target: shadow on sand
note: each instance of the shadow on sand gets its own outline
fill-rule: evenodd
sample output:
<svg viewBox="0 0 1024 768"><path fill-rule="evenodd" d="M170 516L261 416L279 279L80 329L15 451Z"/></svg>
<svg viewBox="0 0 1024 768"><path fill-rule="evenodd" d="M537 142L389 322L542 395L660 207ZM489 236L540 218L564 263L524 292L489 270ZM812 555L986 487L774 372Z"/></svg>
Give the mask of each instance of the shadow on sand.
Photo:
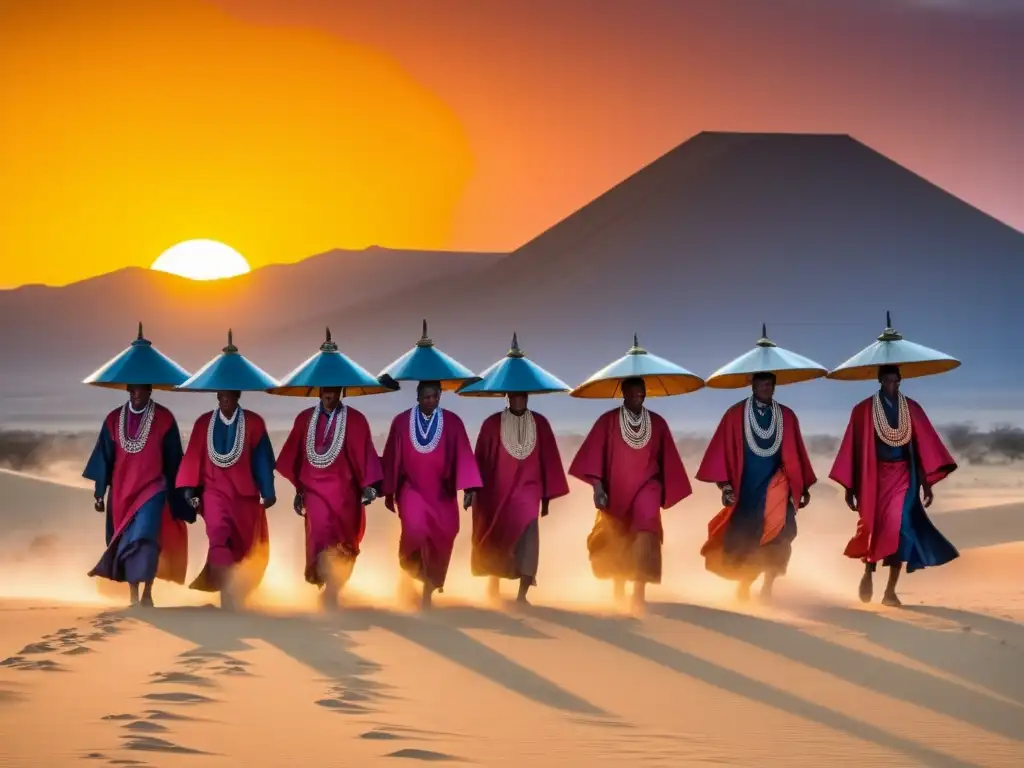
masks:
<svg viewBox="0 0 1024 768"><path fill-rule="evenodd" d="M530 609L530 614L542 620L558 625L647 660L679 674L693 678L731 693L894 751L901 752L922 765L946 768L976 768L974 764L937 751L797 696L768 684L751 679L739 673L639 634L640 623L634 619L603 617L535 606ZM670 609L689 607L670 605ZM651 606L658 610L666 606Z"/></svg>
<svg viewBox="0 0 1024 768"><path fill-rule="evenodd" d="M438 610L427 616L409 615L373 609L350 609L336 616L317 617L295 616L274 616L256 613L227 613L211 608L172 608L130 613L132 617L196 645L202 651L223 653L253 648L244 639L257 639L267 643L356 694L365 712L376 701L389 697L386 686L369 678L380 671L380 666L355 654L357 644L348 635L375 627L388 631L534 702L578 716L608 717L608 713L492 649L463 632L462 628L494 631L502 634L533 639L547 637L518 619L504 614L465 607Z"/></svg>

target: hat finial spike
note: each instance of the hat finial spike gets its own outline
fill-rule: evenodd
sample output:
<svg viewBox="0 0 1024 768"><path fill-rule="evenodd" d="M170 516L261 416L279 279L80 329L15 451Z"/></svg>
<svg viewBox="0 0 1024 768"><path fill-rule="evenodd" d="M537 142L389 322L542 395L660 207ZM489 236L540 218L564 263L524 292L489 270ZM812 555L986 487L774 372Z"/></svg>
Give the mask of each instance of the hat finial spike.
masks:
<svg viewBox="0 0 1024 768"><path fill-rule="evenodd" d="M332 340L332 335L329 326L326 327L325 340L329 344Z"/></svg>
<svg viewBox="0 0 1024 768"><path fill-rule="evenodd" d="M887 310L886 313L886 328L892 328L891 318L891 314L889 310Z"/></svg>
<svg viewBox="0 0 1024 768"><path fill-rule="evenodd" d="M137 338L138 340L142 340L144 338L143 333L143 325L141 319L138 323L138 333Z"/></svg>

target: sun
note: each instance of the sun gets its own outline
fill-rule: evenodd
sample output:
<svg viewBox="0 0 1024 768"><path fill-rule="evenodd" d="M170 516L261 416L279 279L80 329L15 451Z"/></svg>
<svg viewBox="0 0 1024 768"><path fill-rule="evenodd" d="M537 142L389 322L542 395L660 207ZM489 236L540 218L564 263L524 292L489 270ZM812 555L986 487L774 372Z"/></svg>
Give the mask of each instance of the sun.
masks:
<svg viewBox="0 0 1024 768"><path fill-rule="evenodd" d="M242 255L226 244L211 239L194 239L181 242L164 251L151 265L151 270L162 271L194 280L214 280L238 276L250 272L250 266Z"/></svg>

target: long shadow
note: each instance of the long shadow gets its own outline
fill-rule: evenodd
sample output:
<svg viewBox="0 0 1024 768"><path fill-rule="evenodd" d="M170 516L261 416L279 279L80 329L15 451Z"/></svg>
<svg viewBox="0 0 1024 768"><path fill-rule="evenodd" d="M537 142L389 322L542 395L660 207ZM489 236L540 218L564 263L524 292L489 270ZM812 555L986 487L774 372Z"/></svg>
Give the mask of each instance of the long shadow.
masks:
<svg viewBox="0 0 1024 768"><path fill-rule="evenodd" d="M487 610L469 606L434 607L431 617L453 627L463 630L469 629L489 631L508 636L527 639L554 639L527 623L522 618L508 614L499 610Z"/></svg>
<svg viewBox="0 0 1024 768"><path fill-rule="evenodd" d="M906 610L960 624L964 627L979 631L996 640L1005 642L1015 647L1019 650L1024 650L1024 624L1010 620L979 613L935 606L908 606Z"/></svg>
<svg viewBox="0 0 1024 768"><path fill-rule="evenodd" d="M936 516L936 523L946 536L962 550L977 547L981 547L1014 542L1024 540L1024 503L1006 503L979 508L946 512Z"/></svg>
<svg viewBox="0 0 1024 768"><path fill-rule="evenodd" d="M1024 710L941 678L835 644L786 624L737 613L690 605L662 604L651 609L663 617L695 625L751 644L799 663L846 680L856 685L888 695L1014 740L1024 739ZM933 638L918 638L918 643L933 642Z"/></svg>
<svg viewBox="0 0 1024 768"><path fill-rule="evenodd" d="M407 615L382 611L366 611L370 621L375 625L418 645L513 692L543 705L569 713L597 717L609 717L609 713L472 638L447 622L445 614L454 609L448 609L437 616ZM500 626L507 630L528 625L493 612L490 627ZM453 620L472 618L479 628L481 617L463 612L454 614Z"/></svg>
<svg viewBox="0 0 1024 768"><path fill-rule="evenodd" d="M999 644L984 636L931 628L864 610L835 607L820 608L814 615L823 621L865 635L870 641L988 689L1013 701L1024 704L1024 660L1017 649ZM1011 716L1013 735L1017 740L1024 740L1024 709L1011 709L1004 706L1003 711ZM986 720L994 713L981 711L982 699L974 696L966 709L976 711L976 719ZM1000 721L992 719L993 724Z"/></svg>
<svg viewBox="0 0 1024 768"><path fill-rule="evenodd" d="M923 765L937 767L977 768L974 764L936 751L759 681L636 633L632 630L639 622L569 612L558 609L534 606L530 612L539 618L569 629L637 656L680 674L693 678L731 693L875 744L883 748L904 753Z"/></svg>

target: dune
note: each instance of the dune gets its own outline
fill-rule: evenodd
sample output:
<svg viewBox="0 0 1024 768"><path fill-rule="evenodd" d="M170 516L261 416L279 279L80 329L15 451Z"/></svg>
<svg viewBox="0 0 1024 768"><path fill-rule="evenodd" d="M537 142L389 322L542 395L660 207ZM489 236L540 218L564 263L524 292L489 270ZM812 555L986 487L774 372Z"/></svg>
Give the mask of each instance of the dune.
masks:
<svg viewBox="0 0 1024 768"><path fill-rule="evenodd" d="M1024 502L1024 493L1000 506L957 509L949 499L936 516L953 540L971 540L955 564L905 578L901 612L855 604L859 566L839 555L853 523L837 492L823 483L802 515L791 571L772 606L736 606L729 586L704 572L697 551L716 493L705 487L666 516L666 583L651 589L652 609L641 620L617 613L609 604L609 588L590 576L583 541L592 519L586 492L577 489L543 522L541 580L529 608L496 610L483 606L484 583L470 576L465 531L453 562L451 581L432 615L411 614L396 607L395 518L372 506L369 532L344 613L328 617L314 613L315 592L300 580L301 530L286 504L271 510L272 564L253 608L227 615L182 588L158 585L156 610L123 610L123 594L101 594L85 575L102 547L102 532L87 489L7 472L0 479L0 765L286 765L389 765L443 763L495 766L550 765L1018 766L1024 757L1024 536L1006 526ZM201 528L191 527L191 574L199 568L205 542ZM981 476L998 487L1013 485L1017 468ZM993 491L970 477L959 491L986 497ZM814 457L820 472L829 457Z"/></svg>

